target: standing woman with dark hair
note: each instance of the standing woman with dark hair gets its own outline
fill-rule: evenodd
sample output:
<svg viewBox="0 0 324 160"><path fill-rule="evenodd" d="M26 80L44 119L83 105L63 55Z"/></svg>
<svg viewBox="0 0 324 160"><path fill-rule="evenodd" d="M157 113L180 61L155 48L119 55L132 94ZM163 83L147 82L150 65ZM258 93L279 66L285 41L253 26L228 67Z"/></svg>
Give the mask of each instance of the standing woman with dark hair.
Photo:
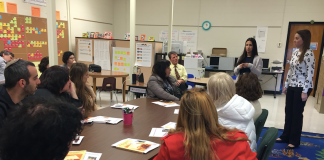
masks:
<svg viewBox="0 0 324 160"><path fill-rule="evenodd" d="M170 66L170 61L165 60L161 60L154 64L152 71L152 74L147 84L147 97L150 98L156 98L164 100L173 101L179 101L181 97L181 95L180 91L177 86L177 81L174 77L170 76L171 69Z"/></svg>
<svg viewBox="0 0 324 160"><path fill-rule="evenodd" d="M98 109L95 102L96 98L96 96L93 91L93 90L89 84L87 84L87 79L89 78L88 67L83 63L73 63L70 70L70 77L71 81L75 84L77 96L80 97L83 107L85 110L85 115L88 116L91 112L96 110Z"/></svg>
<svg viewBox="0 0 324 160"><path fill-rule="evenodd" d="M261 75L263 64L262 58L259 55L258 57L257 45L256 40L253 38L248 38L245 43L245 45L243 53L238 60L237 65L234 70L235 75L241 75L247 72L251 72L255 74L259 77Z"/></svg>
<svg viewBox="0 0 324 160"><path fill-rule="evenodd" d="M62 59L62 60L64 64L60 66L67 68L67 69L71 69L70 68L73 63L76 63L75 58L75 56L73 52L67 51L65 52L64 53Z"/></svg>
<svg viewBox="0 0 324 160"><path fill-rule="evenodd" d="M305 29L306 30L299 30L295 35L294 44L298 49L293 52L292 57L290 61L290 67L286 79L284 88L282 93L286 93L285 120L284 130L281 136L276 140L279 142L288 143L287 149L292 149L300 145L300 141L302 129L303 119L303 113L306 102L308 97L312 91L313 85L313 78L315 66L315 60L313 51L310 49L311 33L310 31Z"/></svg>

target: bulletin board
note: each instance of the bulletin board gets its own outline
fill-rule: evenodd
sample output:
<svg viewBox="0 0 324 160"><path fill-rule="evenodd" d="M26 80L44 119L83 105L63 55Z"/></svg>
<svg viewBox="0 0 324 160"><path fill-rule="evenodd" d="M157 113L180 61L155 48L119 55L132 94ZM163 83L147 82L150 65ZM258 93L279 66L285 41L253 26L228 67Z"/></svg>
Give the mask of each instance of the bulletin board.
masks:
<svg viewBox="0 0 324 160"><path fill-rule="evenodd" d="M57 36L57 42L58 50L57 48L58 54L58 65L63 65L62 57L64 52L67 51L69 51L69 45L68 28L68 23L67 21L57 20L56 19Z"/></svg>
<svg viewBox="0 0 324 160"><path fill-rule="evenodd" d="M144 67L140 66L141 71L144 75L144 83L147 83L149 78L151 75L154 62L155 53L161 53L163 44L162 42L142 41L137 41L134 43L151 43L152 45L152 57L151 61L152 63L151 67ZM111 63L113 66L112 61L114 57L113 56L112 47L130 48L130 41L128 40L107 39L95 39L86 38L76 37L76 55L77 57L79 55L78 50L78 39L83 39L92 40L92 44L93 44L94 40L97 40L110 41L110 51ZM122 87L121 78L116 78L116 88L118 89L122 89ZM98 87L103 85L102 84L103 78L97 78L96 81L97 81L96 84ZM90 64L94 64L94 63L93 59L92 62L81 62L88 65ZM89 77L88 81L91 86L92 84L92 77ZM92 45L92 51L93 49L94 51L94 45ZM129 81L127 81L126 84L127 86L129 83ZM112 70L114 70L114 67L112 67ZM133 61L135 62L135 58ZM125 78L128 79L130 78Z"/></svg>
<svg viewBox="0 0 324 160"><path fill-rule="evenodd" d="M15 54L15 58L19 58L25 60L33 62L39 62L43 57L48 56L48 48L47 23L47 19L45 18L34 17L15 14L5 13L0 13L0 50L6 50L10 51ZM64 23L65 28L59 28L59 24L57 27L60 32L64 31L64 36L58 36L58 50L63 52L68 50L69 45L68 38L67 22L58 20L57 21L58 24Z"/></svg>

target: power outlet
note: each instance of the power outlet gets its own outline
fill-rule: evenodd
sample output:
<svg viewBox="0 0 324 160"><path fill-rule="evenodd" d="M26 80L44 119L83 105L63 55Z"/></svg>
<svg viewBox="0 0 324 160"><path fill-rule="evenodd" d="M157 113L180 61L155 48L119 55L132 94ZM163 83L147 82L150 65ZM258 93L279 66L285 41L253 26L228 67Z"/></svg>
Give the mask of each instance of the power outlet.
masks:
<svg viewBox="0 0 324 160"><path fill-rule="evenodd" d="M280 43L282 42L278 42L277 47L280 48L282 44Z"/></svg>

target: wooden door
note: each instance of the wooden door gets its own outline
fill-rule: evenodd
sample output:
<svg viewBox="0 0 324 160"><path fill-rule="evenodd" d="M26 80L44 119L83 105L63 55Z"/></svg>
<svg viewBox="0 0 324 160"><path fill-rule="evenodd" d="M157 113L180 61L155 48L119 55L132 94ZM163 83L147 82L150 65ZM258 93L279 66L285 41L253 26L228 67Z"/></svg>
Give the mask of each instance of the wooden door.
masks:
<svg viewBox="0 0 324 160"><path fill-rule="evenodd" d="M319 67L319 63L321 60L320 55L321 57L321 53L320 53L322 46L323 33L324 29L324 24L291 24L290 27L288 35L289 37L288 46L286 52L286 57L284 78L283 85L284 86L286 79L287 74L289 70L290 64L286 62L289 61L290 61L292 55L293 49L294 48L296 48L294 44L294 37L297 31L300 30L306 29L310 30L311 34L311 42L317 42L318 44L317 50L313 50L313 51L315 55L315 67L313 79L313 90L311 94L312 96L314 93L314 89L316 88L317 84L314 83L316 83L317 75Z"/></svg>

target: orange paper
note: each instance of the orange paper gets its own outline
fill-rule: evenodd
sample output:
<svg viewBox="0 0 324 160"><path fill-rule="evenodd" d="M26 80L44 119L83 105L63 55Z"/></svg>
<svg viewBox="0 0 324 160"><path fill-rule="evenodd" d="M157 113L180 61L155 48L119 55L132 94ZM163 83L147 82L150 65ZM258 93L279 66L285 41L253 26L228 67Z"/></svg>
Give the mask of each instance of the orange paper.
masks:
<svg viewBox="0 0 324 160"><path fill-rule="evenodd" d="M12 3L8 2L6 3L7 5L7 13L10 13L17 14L17 4L16 3Z"/></svg>
<svg viewBox="0 0 324 160"><path fill-rule="evenodd" d="M56 20L60 20L60 11L56 11Z"/></svg>
<svg viewBox="0 0 324 160"><path fill-rule="evenodd" d="M120 63L118 61L118 66L120 66Z"/></svg>
<svg viewBox="0 0 324 160"><path fill-rule="evenodd" d="M123 60L123 57L120 57L120 60Z"/></svg>
<svg viewBox="0 0 324 160"><path fill-rule="evenodd" d="M38 7L31 7L32 16L36 17L40 17L40 8Z"/></svg>
<svg viewBox="0 0 324 160"><path fill-rule="evenodd" d="M115 62L114 65L117 65L117 62Z"/></svg>
<svg viewBox="0 0 324 160"><path fill-rule="evenodd" d="M127 52L127 55L130 55L130 52Z"/></svg>

